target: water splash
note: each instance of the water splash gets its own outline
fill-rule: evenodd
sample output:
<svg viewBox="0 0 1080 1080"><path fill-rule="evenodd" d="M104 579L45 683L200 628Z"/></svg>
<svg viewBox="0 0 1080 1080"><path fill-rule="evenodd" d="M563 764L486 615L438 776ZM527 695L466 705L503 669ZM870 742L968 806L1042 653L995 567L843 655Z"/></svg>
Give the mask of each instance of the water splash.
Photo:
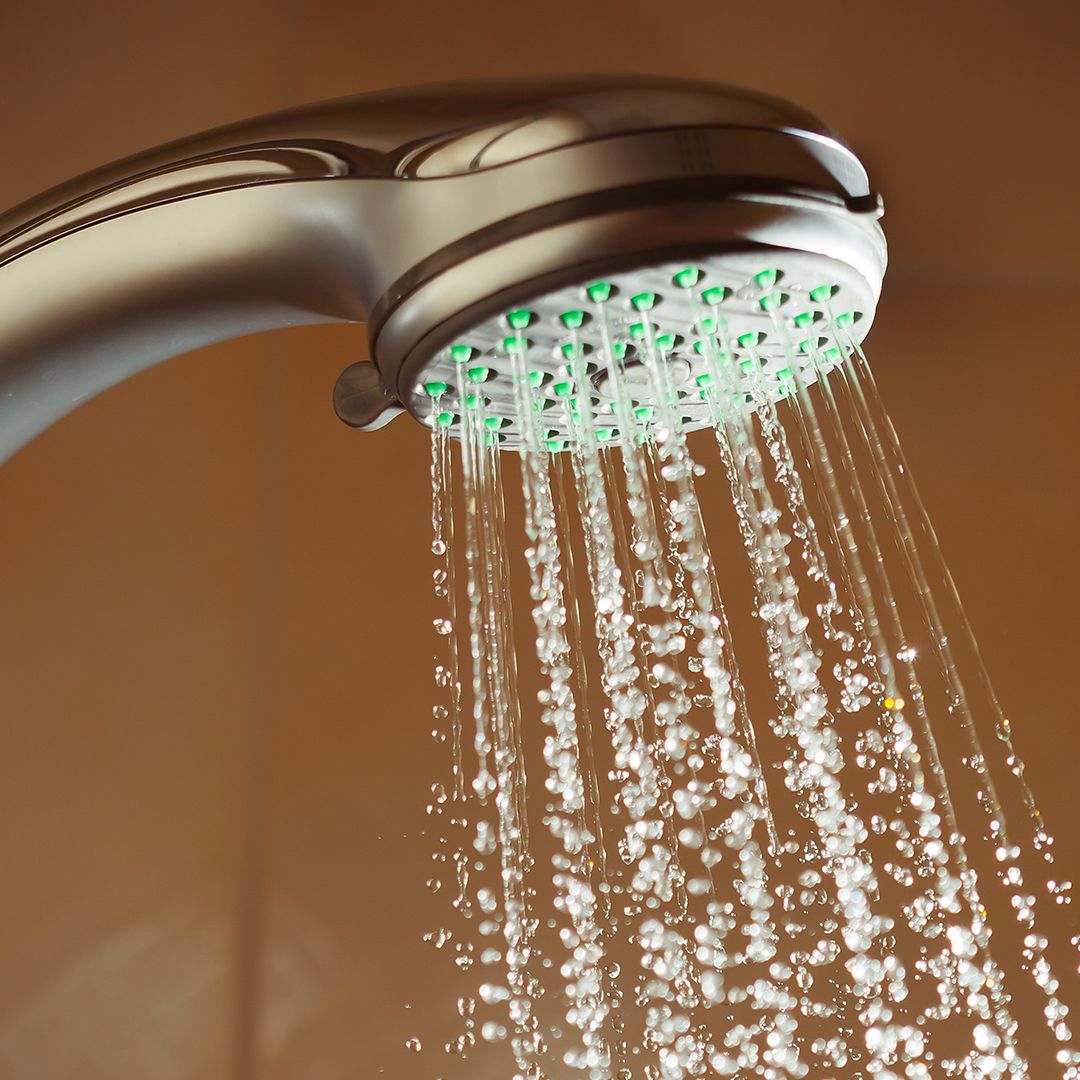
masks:
<svg viewBox="0 0 1080 1080"><path fill-rule="evenodd" d="M1075 970L1062 970L1026 873L945 625L910 515L932 537L862 352L830 309L781 320L765 275L759 301L772 320L781 358L763 355L757 333L730 340L719 289L695 310L695 376L689 389L673 377L687 343L656 319L652 293L632 297L633 321L611 318L608 294L590 291L589 311L567 312L561 381L530 367L529 311L510 312L503 349L513 381L521 497L507 483L500 428L483 392L490 370L463 349L461 417L443 411L443 384L430 386L437 657L435 735L449 747L450 781L433 789L433 813L446 827L436 854L466 925L434 933L437 946L457 937L457 965L469 986L457 1008L466 1030L446 1048L460 1056L508 1047L516 1076L674 1080L703 1076L878 1078L1080 1076L1066 1013ZM1054 910L1069 914L1069 886L1053 868L1051 843L984 669L975 672L1004 757L998 765L1016 783ZM704 480L683 423L691 396L705 410L726 495ZM524 548L532 645L515 638L510 552ZM737 583L735 562L715 563L705 519L723 513L750 577ZM459 638L469 659L473 754L465 764ZM459 626L453 545L461 536L467 616ZM449 430L460 435L461 497L454 501ZM965 753L942 745L942 721L958 718ZM1035 1011L1022 996L1028 978L1042 991ZM738 586L748 599L734 607L721 594ZM743 639L756 621L760 645ZM607 405L593 390L605 376ZM1036 1045L1040 1023L1051 1046Z"/></svg>

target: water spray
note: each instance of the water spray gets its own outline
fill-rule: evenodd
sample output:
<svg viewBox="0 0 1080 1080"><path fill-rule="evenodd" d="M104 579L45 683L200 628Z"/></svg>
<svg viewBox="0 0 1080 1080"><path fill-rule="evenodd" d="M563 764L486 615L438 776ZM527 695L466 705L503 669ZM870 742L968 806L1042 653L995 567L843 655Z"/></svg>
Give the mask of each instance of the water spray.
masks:
<svg viewBox="0 0 1080 1080"><path fill-rule="evenodd" d="M1077 975L1070 891L1054 865L1053 846L873 379L865 349L887 265L881 203L858 159L831 130L798 108L757 94L677 80L611 77L413 89L354 98L235 125L102 169L19 208L0 221L0 281L5 331L0 346L0 453L9 454L81 401L161 359L255 330L322 321L366 322L371 360L348 365L333 390L334 409L346 424L369 431L406 412L430 428L437 640L435 734L448 748L448 777L433 784L430 811L445 842L432 888L451 899L447 923L427 938L455 959L460 1030L437 1045L440 1075L457 1063L522 1078L847 1077L1080 1077L1067 1014ZM713 557L726 517L735 555ZM433 1041L423 1032L408 1047L426 1054ZM514 618L525 596L527 634Z"/></svg>

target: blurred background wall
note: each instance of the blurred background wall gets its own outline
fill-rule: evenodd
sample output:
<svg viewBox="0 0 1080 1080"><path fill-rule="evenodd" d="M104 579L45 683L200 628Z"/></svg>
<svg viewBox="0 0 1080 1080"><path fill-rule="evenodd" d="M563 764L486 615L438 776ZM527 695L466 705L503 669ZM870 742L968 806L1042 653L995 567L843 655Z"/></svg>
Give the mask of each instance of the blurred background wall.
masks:
<svg viewBox="0 0 1080 1080"><path fill-rule="evenodd" d="M365 353L362 327L282 332L213 347L149 372L83 406L0 470L0 1080L281 1080L433 1076L438 1066L403 1050L421 1011L440 998L439 971L422 943L428 853L423 807L431 779L427 440L408 419L370 437L341 427L328 405L338 370ZM383 4L337 0L100 0L95 5L11 0L0 17L5 59L0 69L1 201L7 207L73 175L155 144L265 111L397 84L528 74L634 70L726 81L789 97L828 119L864 158L886 199L891 268L870 345L877 372L1059 842L1064 867L1076 869L1078 524L1076 432L1080 219L1066 204L1076 196L1079 8L1070 0L1025 4L959 2L718 4L714 1L509 4L485 0Z"/></svg>

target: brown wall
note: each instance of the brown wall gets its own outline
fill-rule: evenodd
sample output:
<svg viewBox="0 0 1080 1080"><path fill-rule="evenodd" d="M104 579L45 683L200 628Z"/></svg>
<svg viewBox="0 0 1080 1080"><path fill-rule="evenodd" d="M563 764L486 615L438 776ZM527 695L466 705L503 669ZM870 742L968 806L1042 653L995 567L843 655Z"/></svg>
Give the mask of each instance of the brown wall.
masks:
<svg viewBox="0 0 1080 1080"><path fill-rule="evenodd" d="M426 1002L439 1000L438 968L421 945L428 751L426 438L406 419L371 437L344 430L327 405L335 374L366 348L360 328L274 334L206 350L150 372L86 405L0 468L0 1080L413 1077L437 1074L437 1060L403 1052ZM151 145L258 112L387 85L523 73L637 70L724 80L788 96L828 118L865 157L887 200L892 265L871 346L877 370L1060 844L1063 864L1077 870L1075 614L1080 597L1076 503L1080 215L1075 212L1078 11L1074 1L724 4L711 0L583 5L580 0L383 4L321 0L10 3L0 18L5 57L0 69L0 203L10 205L73 174Z"/></svg>

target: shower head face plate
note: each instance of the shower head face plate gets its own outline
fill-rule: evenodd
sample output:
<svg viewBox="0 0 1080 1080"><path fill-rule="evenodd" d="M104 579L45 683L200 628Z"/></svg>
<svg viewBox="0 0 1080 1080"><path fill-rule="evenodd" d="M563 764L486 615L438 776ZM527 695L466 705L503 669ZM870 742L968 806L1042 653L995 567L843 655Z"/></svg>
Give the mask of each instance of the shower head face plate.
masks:
<svg viewBox="0 0 1080 1080"><path fill-rule="evenodd" d="M466 410L481 408L487 428L504 449L519 449L523 438L514 376L524 373L543 406L539 430L548 450L557 451L569 445L571 424L590 423L599 440L618 444L630 422L635 435L646 427L659 403L658 364L662 364L667 395L685 431L711 426L714 420L704 387L714 384L718 361L723 360L727 396L751 404L763 396L777 402L795 390L798 379L808 385L841 360L841 338L861 341L869 328L877 298L875 288L847 264L818 254L760 248L658 264L578 282L537 295L528 295L462 333L433 353L404 404L419 420L446 425L459 438Z"/></svg>

